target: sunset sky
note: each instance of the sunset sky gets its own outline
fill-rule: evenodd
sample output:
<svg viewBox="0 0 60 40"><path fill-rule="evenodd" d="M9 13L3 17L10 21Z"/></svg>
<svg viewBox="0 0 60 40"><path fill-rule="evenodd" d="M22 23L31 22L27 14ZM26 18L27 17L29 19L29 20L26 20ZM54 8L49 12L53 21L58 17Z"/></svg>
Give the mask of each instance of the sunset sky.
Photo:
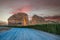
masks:
<svg viewBox="0 0 60 40"><path fill-rule="evenodd" d="M60 15L60 0L0 0L0 20L4 21L8 21L6 20L12 15L18 12L26 12L29 16L30 17L34 15L35 14L39 16L46 17L47 16L51 16Z"/></svg>

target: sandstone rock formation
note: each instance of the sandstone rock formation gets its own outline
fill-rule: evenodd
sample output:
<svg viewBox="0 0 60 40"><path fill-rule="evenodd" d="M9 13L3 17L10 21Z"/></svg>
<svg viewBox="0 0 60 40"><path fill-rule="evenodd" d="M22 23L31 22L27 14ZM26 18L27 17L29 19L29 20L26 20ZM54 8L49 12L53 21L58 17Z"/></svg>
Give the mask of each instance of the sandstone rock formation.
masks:
<svg viewBox="0 0 60 40"><path fill-rule="evenodd" d="M25 13L19 13L12 15L8 20L8 25L15 26L23 26L28 25L28 15Z"/></svg>

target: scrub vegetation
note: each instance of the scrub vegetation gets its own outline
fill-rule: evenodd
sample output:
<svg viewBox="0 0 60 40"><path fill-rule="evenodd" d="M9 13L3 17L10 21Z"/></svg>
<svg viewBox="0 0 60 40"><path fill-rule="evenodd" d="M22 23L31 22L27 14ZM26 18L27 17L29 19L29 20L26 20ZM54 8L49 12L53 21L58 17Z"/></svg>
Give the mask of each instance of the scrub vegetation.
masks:
<svg viewBox="0 0 60 40"><path fill-rule="evenodd" d="M37 25L33 25L23 26L2 26L0 27L5 27L16 28L30 28L39 30L44 31L49 33L56 34L60 35L60 24L41 24Z"/></svg>

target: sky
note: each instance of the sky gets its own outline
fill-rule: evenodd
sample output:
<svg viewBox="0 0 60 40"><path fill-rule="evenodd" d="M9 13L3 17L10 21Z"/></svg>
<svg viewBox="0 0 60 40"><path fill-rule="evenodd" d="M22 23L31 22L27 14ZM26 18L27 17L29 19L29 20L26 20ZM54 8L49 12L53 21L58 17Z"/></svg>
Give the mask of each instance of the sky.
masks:
<svg viewBox="0 0 60 40"><path fill-rule="evenodd" d="M14 14L16 14L18 12L24 12L28 14L29 18L30 18L34 15L42 16L43 17L52 16L59 15L60 17L60 0L0 0L0 20L5 21L7 22L8 18Z"/></svg>

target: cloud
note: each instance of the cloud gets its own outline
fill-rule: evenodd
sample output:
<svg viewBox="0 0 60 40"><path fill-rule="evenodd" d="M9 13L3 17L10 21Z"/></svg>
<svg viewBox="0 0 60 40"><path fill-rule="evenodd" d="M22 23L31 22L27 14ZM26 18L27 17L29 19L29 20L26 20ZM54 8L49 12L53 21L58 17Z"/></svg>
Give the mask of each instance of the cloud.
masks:
<svg viewBox="0 0 60 40"><path fill-rule="evenodd" d="M40 14L42 16L60 15L60 0L0 0L0 5L2 5L2 7L4 7L4 8L11 8L11 9L14 9L12 11L17 9L21 9L22 10L22 9L25 9L25 6L29 11L30 14L29 14L30 16L35 14L39 15ZM29 6L31 6L29 7ZM30 8L30 9L29 9ZM41 14L42 14L42 15Z"/></svg>

